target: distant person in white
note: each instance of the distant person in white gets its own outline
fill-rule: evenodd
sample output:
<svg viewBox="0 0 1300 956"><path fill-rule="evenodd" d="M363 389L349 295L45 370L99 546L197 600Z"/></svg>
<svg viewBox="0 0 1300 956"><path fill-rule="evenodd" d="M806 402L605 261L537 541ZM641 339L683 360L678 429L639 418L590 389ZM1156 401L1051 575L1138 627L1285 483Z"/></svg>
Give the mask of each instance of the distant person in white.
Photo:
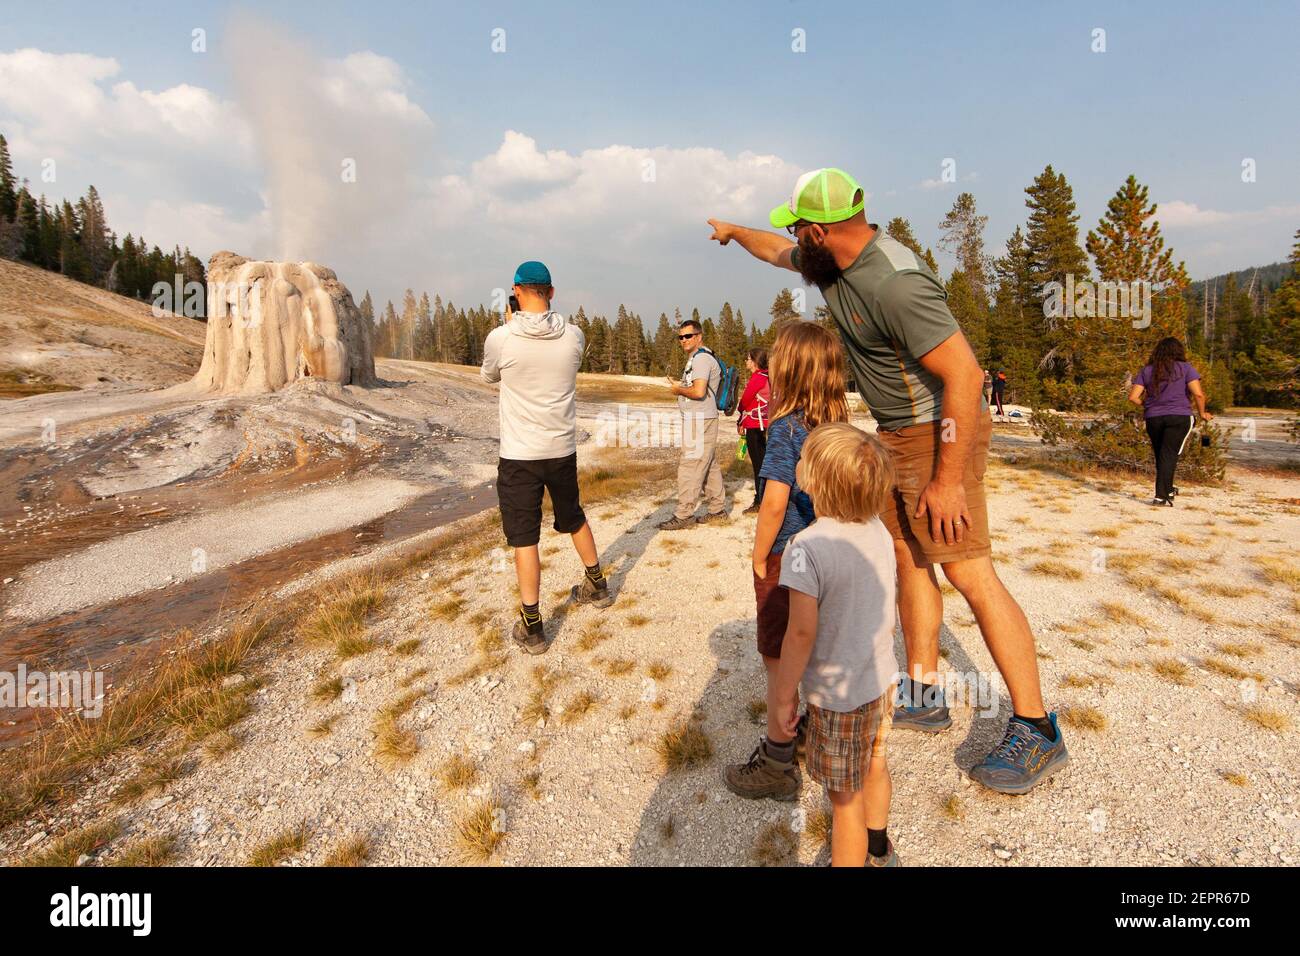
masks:
<svg viewBox="0 0 1300 956"><path fill-rule="evenodd" d="M500 442L497 489L502 523L507 542L513 549L520 596L519 620L514 623L512 638L526 653L543 654L548 647L540 610L540 560L538 551L543 491L549 493L554 513L554 531L569 534L586 570L582 583L571 588L570 600L606 608L614 601L602 571L594 538L580 503L576 461L576 380L585 347L583 332L549 307L555 294L548 268L538 261L521 263L514 276L512 305L505 324L493 330L485 340L481 377L488 383L499 383Z"/></svg>

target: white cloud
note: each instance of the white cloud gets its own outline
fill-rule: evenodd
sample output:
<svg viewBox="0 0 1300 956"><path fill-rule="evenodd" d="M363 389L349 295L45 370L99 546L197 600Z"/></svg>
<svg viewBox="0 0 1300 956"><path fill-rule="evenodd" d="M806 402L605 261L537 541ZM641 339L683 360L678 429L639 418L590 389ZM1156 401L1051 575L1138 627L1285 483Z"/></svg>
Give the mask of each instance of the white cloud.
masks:
<svg viewBox="0 0 1300 956"><path fill-rule="evenodd" d="M719 278L732 273L754 278L748 257L708 242L707 217L764 225L770 208L783 200L802 170L777 155L690 146L616 144L576 151L541 144L528 132L506 129L497 148L442 175L447 163L433 151L434 121L413 98L407 75L394 60L366 50L338 59L320 58L265 21L245 16L232 23L232 98L189 84L142 90L109 58L28 50L0 55L0 127L11 140L19 175L35 176L41 156L61 156L59 183L44 190L54 198L77 195L89 181L99 186L113 228L163 246L186 245L203 257L225 248L247 255L313 259L334 268L359 296L369 286L383 300L408 286L436 291L465 305L486 301L522 259L541 257L555 268L569 308L612 311L620 300L647 314L723 296ZM340 161L356 160L356 183L342 181ZM79 183L63 171L76 165Z"/></svg>
<svg viewBox="0 0 1300 956"><path fill-rule="evenodd" d="M1175 229L1270 222L1280 219L1300 219L1300 204L1271 206L1260 209L1231 212L1200 208L1196 203L1180 200L1158 203L1155 218L1164 228Z"/></svg>

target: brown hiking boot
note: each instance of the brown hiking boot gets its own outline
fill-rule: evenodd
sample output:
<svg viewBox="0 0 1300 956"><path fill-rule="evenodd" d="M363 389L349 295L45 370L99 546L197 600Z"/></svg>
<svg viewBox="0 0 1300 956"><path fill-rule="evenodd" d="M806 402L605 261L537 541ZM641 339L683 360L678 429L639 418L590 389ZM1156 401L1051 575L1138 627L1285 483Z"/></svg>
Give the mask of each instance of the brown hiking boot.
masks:
<svg viewBox="0 0 1300 956"><path fill-rule="evenodd" d="M747 508L743 510L742 514L747 515L754 514L758 514L760 510L760 503L756 501Z"/></svg>
<svg viewBox="0 0 1300 956"><path fill-rule="evenodd" d="M592 583L591 579L584 575L582 583L572 587L570 594L571 600L577 604L590 604L600 608L609 607L614 601L614 596L604 579L599 586Z"/></svg>
<svg viewBox="0 0 1300 956"><path fill-rule="evenodd" d="M658 530L669 531L673 531L687 529L695 526L697 522L694 518L679 518L675 516L667 520L657 524Z"/></svg>
<svg viewBox="0 0 1300 956"><path fill-rule="evenodd" d="M724 511L706 514L697 519L697 522L701 524L724 524L729 522L729 515Z"/></svg>
<svg viewBox="0 0 1300 956"><path fill-rule="evenodd" d="M537 655L545 653L548 649L549 645L546 639L543 626L540 620L535 627L526 627L521 619L516 619L512 632L512 640L526 653Z"/></svg>
<svg viewBox="0 0 1300 956"><path fill-rule="evenodd" d="M749 799L769 798L785 802L797 800L801 785L801 776L796 760L784 763L774 760L766 754L761 741L746 763L729 765L724 771L723 777L726 787L736 795Z"/></svg>

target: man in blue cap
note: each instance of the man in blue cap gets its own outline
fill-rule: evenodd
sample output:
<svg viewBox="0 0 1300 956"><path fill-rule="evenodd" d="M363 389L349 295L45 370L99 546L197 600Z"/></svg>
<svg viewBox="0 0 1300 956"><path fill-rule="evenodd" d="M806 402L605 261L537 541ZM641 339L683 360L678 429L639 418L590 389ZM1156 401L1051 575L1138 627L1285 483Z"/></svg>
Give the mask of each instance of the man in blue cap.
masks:
<svg viewBox="0 0 1300 956"><path fill-rule="evenodd" d="M539 655L548 649L540 609L540 562L538 550L543 492L550 494L556 532L569 534L586 570L582 582L571 589L570 596L576 603L607 607L614 602L601 568L595 541L580 502L576 461L576 379L586 345L582 331L550 308L554 293L549 269L539 261L521 263L514 276L513 293L520 307L485 339L481 376L487 383L499 383L500 444L497 489L503 529L514 554L520 597L519 620L514 623L512 638L526 652Z"/></svg>

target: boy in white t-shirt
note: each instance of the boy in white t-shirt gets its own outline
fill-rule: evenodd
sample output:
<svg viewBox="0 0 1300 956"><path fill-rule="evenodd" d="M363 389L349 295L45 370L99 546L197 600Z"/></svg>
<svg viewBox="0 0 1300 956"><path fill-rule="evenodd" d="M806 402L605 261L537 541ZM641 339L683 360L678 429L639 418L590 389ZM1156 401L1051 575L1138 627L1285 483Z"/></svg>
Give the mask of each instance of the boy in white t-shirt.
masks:
<svg viewBox="0 0 1300 956"><path fill-rule="evenodd" d="M825 423L812 430L804 444L797 468L797 482L812 498L816 521L793 537L782 555L780 585L789 589L789 620L782 648L774 696L779 724L793 737L797 728L799 689L808 704L806 768L812 778L827 787L833 810L831 852L832 866L898 866L898 859L886 834L891 788L884 744L891 722L897 665L893 650L896 599L894 546L889 532L877 517L892 499L894 476L889 454L876 438L846 423Z"/></svg>

